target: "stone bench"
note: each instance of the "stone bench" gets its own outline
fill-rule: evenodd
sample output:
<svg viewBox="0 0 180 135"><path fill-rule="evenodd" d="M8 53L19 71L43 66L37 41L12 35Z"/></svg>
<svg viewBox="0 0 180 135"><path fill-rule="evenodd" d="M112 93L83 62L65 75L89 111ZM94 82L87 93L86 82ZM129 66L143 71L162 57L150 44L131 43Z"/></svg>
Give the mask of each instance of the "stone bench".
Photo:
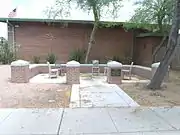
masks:
<svg viewBox="0 0 180 135"><path fill-rule="evenodd" d="M151 79L152 75L152 73L151 68L137 65L133 65L132 69L131 73L132 71L132 74L139 76L146 79ZM129 69L130 67L130 65L123 65L123 69Z"/></svg>
<svg viewBox="0 0 180 135"><path fill-rule="evenodd" d="M21 60L19 60L11 63L11 78L12 82L19 83L26 83L30 81L28 80L35 76L42 73L48 73L48 65L46 64L29 64L29 62ZM139 76L146 79L151 79L152 77L152 70L151 68L137 65L133 65L132 70L132 74ZM79 71L81 73L90 73L92 72L92 68L93 64L80 64ZM107 64L99 64L100 70L102 74L104 72L104 68L107 67ZM61 68L62 67L64 72L67 73L67 64L61 64ZM130 65L124 65L123 64L122 69L129 69L130 67ZM60 66L53 64L51 64L52 68L57 68Z"/></svg>

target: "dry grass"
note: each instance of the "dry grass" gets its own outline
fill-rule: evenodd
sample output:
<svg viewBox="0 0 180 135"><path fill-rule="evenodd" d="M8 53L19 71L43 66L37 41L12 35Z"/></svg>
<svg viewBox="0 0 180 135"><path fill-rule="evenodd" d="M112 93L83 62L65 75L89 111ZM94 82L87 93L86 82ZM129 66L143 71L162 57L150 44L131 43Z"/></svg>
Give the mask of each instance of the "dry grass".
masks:
<svg viewBox="0 0 180 135"><path fill-rule="evenodd" d="M170 83L169 81L166 85L165 84L161 90L153 91L146 89L145 85L136 83L137 84L123 84L119 86L130 96L138 103L143 106L179 106L180 104L180 71L171 71L170 74Z"/></svg>

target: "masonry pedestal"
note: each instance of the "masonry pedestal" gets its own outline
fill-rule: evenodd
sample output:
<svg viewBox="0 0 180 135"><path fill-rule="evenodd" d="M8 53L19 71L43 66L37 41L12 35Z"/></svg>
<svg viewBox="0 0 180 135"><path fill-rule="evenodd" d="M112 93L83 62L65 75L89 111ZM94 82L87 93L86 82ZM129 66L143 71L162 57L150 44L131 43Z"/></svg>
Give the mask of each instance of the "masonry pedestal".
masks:
<svg viewBox="0 0 180 135"><path fill-rule="evenodd" d="M108 62L107 65L107 82L111 84L121 84L122 80L121 69L122 71L122 64L118 62L114 61L110 61L112 62Z"/></svg>
<svg viewBox="0 0 180 135"><path fill-rule="evenodd" d="M80 82L80 63L76 61L71 61L67 63L66 66L66 73L67 71L66 76L66 80L67 84L79 84Z"/></svg>
<svg viewBox="0 0 180 135"><path fill-rule="evenodd" d="M152 77L153 77L160 64L160 62L156 63L154 63L151 65L152 71ZM168 82L169 80L169 73L170 65L168 68L168 72L167 72L165 77L164 78L164 82Z"/></svg>
<svg viewBox="0 0 180 135"><path fill-rule="evenodd" d="M14 83L28 83L29 81L29 62L22 60L18 60L11 63L11 82Z"/></svg>

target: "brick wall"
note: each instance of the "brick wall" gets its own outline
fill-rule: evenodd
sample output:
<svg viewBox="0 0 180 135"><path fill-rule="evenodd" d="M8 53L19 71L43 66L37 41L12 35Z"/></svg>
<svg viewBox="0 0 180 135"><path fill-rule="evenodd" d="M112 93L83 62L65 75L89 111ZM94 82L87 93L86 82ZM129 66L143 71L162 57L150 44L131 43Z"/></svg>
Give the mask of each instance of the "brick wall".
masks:
<svg viewBox="0 0 180 135"><path fill-rule="evenodd" d="M136 43L137 41L136 46L136 51L135 49L136 57L136 64L146 66L150 66L152 63L152 55L155 47L159 45L161 41L162 37L143 37L141 38L137 38Z"/></svg>
<svg viewBox="0 0 180 135"><path fill-rule="evenodd" d="M61 25L51 26L46 25L48 24L42 23L28 23L22 22L24 23L19 23L19 27L15 29L15 35L16 43L20 45L17 54L19 58L26 60L32 60L33 56L40 56L44 63L46 57L48 53L52 52L56 54L59 62L66 63L68 59L70 52L78 48L87 48L89 36L92 29L92 26L88 24L70 24L65 28L61 28ZM133 39L132 41L133 36L132 32L125 32L123 28L103 28L98 30L96 37L96 45L92 47L92 50L90 55L90 59L98 59L102 60L105 58L110 58L114 56L124 57L125 54L131 56L132 56L132 45Z"/></svg>

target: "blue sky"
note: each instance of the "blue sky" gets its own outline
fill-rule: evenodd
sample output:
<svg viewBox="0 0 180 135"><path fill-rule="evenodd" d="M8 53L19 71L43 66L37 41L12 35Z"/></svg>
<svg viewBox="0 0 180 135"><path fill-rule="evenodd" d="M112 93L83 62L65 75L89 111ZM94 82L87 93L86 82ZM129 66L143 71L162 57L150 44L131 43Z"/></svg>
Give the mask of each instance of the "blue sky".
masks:
<svg viewBox="0 0 180 135"><path fill-rule="evenodd" d="M46 17L43 12L45 8L49 5L53 4L55 0L3 0L3 4L0 5L0 18L5 17L9 16L8 15L13 9L17 7L17 18L46 18ZM125 7L121 8L119 15L120 14L119 18L116 19L116 21L125 21L129 19L132 15L134 12L135 7L133 5L133 1L135 0L123 0L123 4L124 6ZM88 14L81 11L80 10L72 9L71 16L65 19L84 20L92 20L93 18L91 14L89 16ZM2 34L6 34L7 36L6 32L4 32L6 29L5 25L0 24L0 36L5 36ZM102 20L106 21L110 21L114 19L110 18L102 18ZM5 7L7 8L4 8Z"/></svg>

